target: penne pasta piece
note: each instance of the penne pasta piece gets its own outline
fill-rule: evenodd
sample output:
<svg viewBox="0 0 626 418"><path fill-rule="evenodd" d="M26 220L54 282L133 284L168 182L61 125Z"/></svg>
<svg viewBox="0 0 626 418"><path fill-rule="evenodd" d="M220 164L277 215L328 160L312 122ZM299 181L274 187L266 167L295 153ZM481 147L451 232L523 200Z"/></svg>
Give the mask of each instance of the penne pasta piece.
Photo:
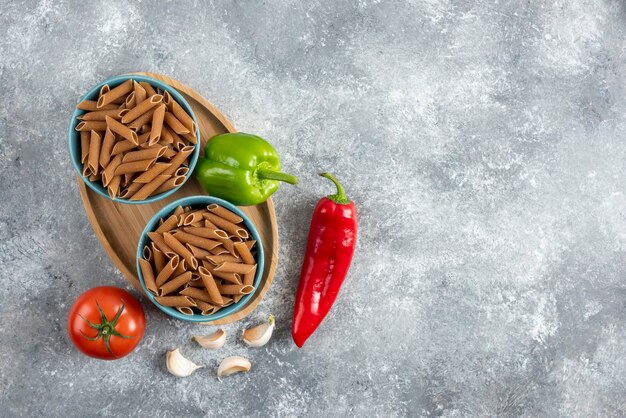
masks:
<svg viewBox="0 0 626 418"><path fill-rule="evenodd" d="M157 106L153 114L150 135L149 144L153 145L160 141L166 107L165 104L161 104Z"/></svg>
<svg viewBox="0 0 626 418"><path fill-rule="evenodd" d="M161 103L162 103L163 97L162 95L154 95L149 97L141 103L131 110L121 118L122 123L131 123L151 109Z"/></svg>
<svg viewBox="0 0 626 418"><path fill-rule="evenodd" d="M173 149L180 151L181 150L188 145L187 144L184 140L182 140L180 136L174 136L173 135L174 141L172 145ZM183 163L181 164L184 164L184 160Z"/></svg>
<svg viewBox="0 0 626 418"><path fill-rule="evenodd" d="M139 104L147 98L147 93L144 87L136 81L133 82L134 93L136 105Z"/></svg>
<svg viewBox="0 0 626 418"><path fill-rule="evenodd" d="M81 164L85 164L87 160L89 149L89 144L90 132L86 131L80 131L81 151Z"/></svg>
<svg viewBox="0 0 626 418"><path fill-rule="evenodd" d="M98 132L105 131L107 126L106 122L102 121L82 121L76 126L75 130L78 131L96 131Z"/></svg>
<svg viewBox="0 0 626 418"><path fill-rule="evenodd" d="M129 141L125 140L121 140L121 141L116 142L112 149L111 154L113 156L121 154L128 151L136 148L137 146L133 143Z"/></svg>
<svg viewBox="0 0 626 418"><path fill-rule="evenodd" d="M191 272L187 271L169 280L159 288L159 296L165 296L184 286L184 285L190 281L191 277Z"/></svg>
<svg viewBox="0 0 626 418"><path fill-rule="evenodd" d="M203 289L205 289L204 283L202 281L199 275L197 275L198 280L193 280L193 279L189 282L187 286L189 287L193 287Z"/></svg>
<svg viewBox="0 0 626 418"><path fill-rule="evenodd" d="M227 220L215 214L210 212L211 213L205 213L203 216L215 225L221 229L228 232L238 236L242 238L248 238L249 236L248 231L242 227Z"/></svg>
<svg viewBox="0 0 626 418"><path fill-rule="evenodd" d="M230 284L226 285L217 285L218 289L222 295L246 295L251 293L254 291L254 287L250 285L245 285Z"/></svg>
<svg viewBox="0 0 626 418"><path fill-rule="evenodd" d="M109 92L111 90L109 85L108 84L104 84L100 89L99 93L99 97L101 97L105 94Z"/></svg>
<svg viewBox="0 0 626 418"><path fill-rule="evenodd" d="M206 288L200 288L192 286L189 286L179 292L179 294L190 297L196 300L202 301L206 303L212 303L212 300L207 291Z"/></svg>
<svg viewBox="0 0 626 418"><path fill-rule="evenodd" d="M159 147L161 148L155 147L157 148L151 148L145 149L138 151L129 152L124 155L122 161L123 163L127 163L137 161L157 159L163 155L167 147Z"/></svg>
<svg viewBox="0 0 626 418"><path fill-rule="evenodd" d="M167 262L165 255L161 250L162 249L158 248L153 241L151 244L154 264L156 271L161 271L165 266Z"/></svg>
<svg viewBox="0 0 626 418"><path fill-rule="evenodd" d="M123 176L122 186L129 188L130 184L132 183L132 179L134 175L134 173L125 173ZM139 189L134 190L135 191Z"/></svg>
<svg viewBox="0 0 626 418"><path fill-rule="evenodd" d="M149 145L149 143L150 131L147 131L138 136L138 141L140 146L141 145L143 147L148 147Z"/></svg>
<svg viewBox="0 0 626 418"><path fill-rule="evenodd" d="M114 178L116 169L118 168L122 161L122 155L115 155L104 169L103 174L103 184L106 188Z"/></svg>
<svg viewBox="0 0 626 418"><path fill-rule="evenodd" d="M94 181L100 181L101 179L101 174L99 173L97 174L90 174L88 177L89 181L93 182Z"/></svg>
<svg viewBox="0 0 626 418"><path fill-rule="evenodd" d="M227 209L219 205L215 204L211 204L207 206L207 210L215 215L224 219L234 224L238 224L243 222L243 218Z"/></svg>
<svg viewBox="0 0 626 418"><path fill-rule="evenodd" d="M205 286L206 290L211 302L218 303L216 304L223 305L224 301L220 293L216 283L212 275L207 269L203 267L199 267L198 272Z"/></svg>
<svg viewBox="0 0 626 418"><path fill-rule="evenodd" d="M240 257L242 262L246 264L252 265L256 264L256 261L252 255L249 249L245 243L236 243L234 245L236 252L239 256Z"/></svg>
<svg viewBox="0 0 626 418"><path fill-rule="evenodd" d="M187 144L187 145L192 144L196 144L197 142L197 138L194 134L190 133L186 134L181 135L181 136L183 139Z"/></svg>
<svg viewBox="0 0 626 418"><path fill-rule="evenodd" d="M125 105L125 109L131 109L135 107L136 105L135 93L136 92L132 91L131 92L126 98L124 103Z"/></svg>
<svg viewBox="0 0 626 418"><path fill-rule="evenodd" d="M256 264L253 269L249 272L243 275L243 284L246 285L253 285L256 274L257 266Z"/></svg>
<svg viewBox="0 0 626 418"><path fill-rule="evenodd" d="M84 114L78 117L81 121L105 121L106 115L118 120L121 119L122 115L126 110L115 109L110 110L102 110L90 112Z"/></svg>
<svg viewBox="0 0 626 418"><path fill-rule="evenodd" d="M175 141L174 140L172 133L168 127L166 126L162 126L161 138L160 142L164 144L171 144Z"/></svg>
<svg viewBox="0 0 626 418"><path fill-rule="evenodd" d="M216 266L215 266L207 260L203 260L202 263L204 268L210 271L213 276L217 278L221 279L233 284L242 284L241 275L236 273L227 272L223 272L218 270L215 270Z"/></svg>
<svg viewBox="0 0 626 418"><path fill-rule="evenodd" d="M175 114L166 111L164 118L165 123L170 127L172 131L178 134L185 134L190 133L190 129L186 128L174 115Z"/></svg>
<svg viewBox="0 0 626 418"><path fill-rule="evenodd" d="M106 124L113 132L118 134L122 137L136 145L139 145L137 133L132 130L123 124L112 118L106 115Z"/></svg>
<svg viewBox="0 0 626 418"><path fill-rule="evenodd" d="M127 94L132 90L133 86L132 80L130 79L126 81L107 92L103 94L101 89L101 95L97 102L97 107L100 108L103 106L114 102L121 98Z"/></svg>
<svg viewBox="0 0 626 418"><path fill-rule="evenodd" d="M171 160L172 158L176 156L176 151L172 148L170 147L169 146L163 156L164 157Z"/></svg>
<svg viewBox="0 0 626 418"><path fill-rule="evenodd" d="M210 252L192 245L190 244L185 244L187 248L191 251L195 258L199 259L199 260L211 255L211 253Z"/></svg>
<svg viewBox="0 0 626 418"><path fill-rule="evenodd" d="M178 216L184 213L185 212L183 207L182 206L178 206L174 211L173 214Z"/></svg>
<svg viewBox="0 0 626 418"><path fill-rule="evenodd" d="M211 250L210 251L212 255L220 255L229 254L229 251L222 246L220 242L220 245L217 247Z"/></svg>
<svg viewBox="0 0 626 418"><path fill-rule="evenodd" d="M185 177L189 174L189 170L190 171L188 167L180 167L175 171L174 176L176 177L183 176L181 177Z"/></svg>
<svg viewBox="0 0 626 418"><path fill-rule="evenodd" d="M190 146L186 146L177 153L171 161L170 160L171 165L168 169L164 171L164 174L173 174L180 166L185 159L194 151L194 147Z"/></svg>
<svg viewBox="0 0 626 418"><path fill-rule="evenodd" d="M204 219L202 214L206 212L206 210L198 210L193 212L192 212L185 216L183 221L183 225L189 225L197 222Z"/></svg>
<svg viewBox="0 0 626 418"><path fill-rule="evenodd" d="M151 159L147 160L134 161L120 164L115 171L115 175L123 175L129 173L145 172L155 164L156 159Z"/></svg>
<svg viewBox="0 0 626 418"><path fill-rule="evenodd" d="M177 257L176 253L166 244L161 234L160 234L153 232L149 232L147 235L158 248L164 253L166 257L171 257L172 259L175 255Z"/></svg>
<svg viewBox="0 0 626 418"><path fill-rule="evenodd" d="M82 172L82 177L84 177L88 178L93 175L91 172L91 170L87 164L84 164Z"/></svg>
<svg viewBox="0 0 626 418"><path fill-rule="evenodd" d="M143 200L147 198L157 189L165 182L171 177L168 175L158 175L155 179L148 183L142 185L142 186L129 200Z"/></svg>
<svg viewBox="0 0 626 418"><path fill-rule="evenodd" d="M107 128L105 133L100 152L99 161L100 166L104 168L107 166L111 159L112 155L111 155L113 147L115 143L115 135L111 130Z"/></svg>
<svg viewBox="0 0 626 418"><path fill-rule="evenodd" d="M153 258L152 252L150 246L146 245L143 249L142 254L143 259L150 262Z"/></svg>
<svg viewBox="0 0 626 418"><path fill-rule="evenodd" d="M221 255L212 255L205 257L207 261L214 265L215 267L225 262L232 262L236 263L241 262L241 259L231 254L225 254Z"/></svg>
<svg viewBox="0 0 626 418"><path fill-rule="evenodd" d="M167 91L166 90L163 94L163 103L169 108L171 103L175 101L171 98L171 94Z"/></svg>
<svg viewBox="0 0 626 418"><path fill-rule="evenodd" d="M110 182L108 183L107 190L110 197L114 200L118 195L122 177L120 176L114 176Z"/></svg>
<svg viewBox="0 0 626 418"><path fill-rule="evenodd" d="M205 315L203 316L214 314L220 308L200 300L195 300L197 307L201 311L201 315Z"/></svg>
<svg viewBox="0 0 626 418"><path fill-rule="evenodd" d="M155 107L153 107L140 116L127 126L129 127L129 128L134 130L138 130L144 126L151 122L153 114L155 110Z"/></svg>
<svg viewBox="0 0 626 418"><path fill-rule="evenodd" d="M188 233L194 235L205 238L214 239L228 237L228 236L225 232L221 230L202 227L195 227L187 226L183 228L183 231Z"/></svg>
<svg viewBox="0 0 626 418"><path fill-rule="evenodd" d="M168 232L175 228L177 226L178 218L176 215L171 215L154 231L157 233L161 233Z"/></svg>
<svg viewBox="0 0 626 418"><path fill-rule="evenodd" d="M256 240L247 240L249 241L245 241L245 243L248 247L251 250L254 246L256 242Z"/></svg>
<svg viewBox="0 0 626 418"><path fill-rule="evenodd" d="M102 110L110 110L117 109L117 106L113 105L106 105L100 108L97 107L97 101L88 100L84 100L77 104L77 109L84 110L90 112L92 112Z"/></svg>
<svg viewBox="0 0 626 418"><path fill-rule="evenodd" d="M158 274L155 281L157 288L159 288L171 277L173 272L178 266L179 262L179 258L176 254L176 256L172 257L162 270Z"/></svg>
<svg viewBox="0 0 626 418"><path fill-rule="evenodd" d="M187 307L195 307L196 305L194 301L190 297L186 296L158 296L154 298L156 302L163 306L180 308Z"/></svg>
<svg viewBox="0 0 626 418"><path fill-rule="evenodd" d="M139 259L140 267L145 286L148 290L156 296L158 294L158 290L156 286L155 278L151 263L144 259Z"/></svg>
<svg viewBox="0 0 626 418"><path fill-rule="evenodd" d="M209 251L214 248L221 244L217 241L216 241L190 234L183 231L178 231L174 233L177 240L183 243L188 243L195 246Z"/></svg>
<svg viewBox="0 0 626 418"><path fill-rule="evenodd" d="M168 168L170 164L157 162L147 171L140 175L136 178L134 180L135 183L148 183L153 180L166 169Z"/></svg>
<svg viewBox="0 0 626 418"><path fill-rule="evenodd" d="M173 273L173 277L177 276L185 272L185 271L189 270L185 259L180 259L179 257L179 264L177 268Z"/></svg>
<svg viewBox="0 0 626 418"><path fill-rule="evenodd" d="M189 266L195 271L198 267L198 261L193 255L175 236L168 232L163 233L163 238L166 244L182 258L186 260Z"/></svg>
<svg viewBox="0 0 626 418"><path fill-rule="evenodd" d="M181 313L185 315L194 315L194 312L192 308L190 307L176 307L175 309Z"/></svg>
<svg viewBox="0 0 626 418"><path fill-rule="evenodd" d="M177 101L172 100L170 104L172 113L176 118L190 133L194 131L193 127L194 123L193 120L189 114L185 112L181 105L176 102Z"/></svg>
<svg viewBox="0 0 626 418"><path fill-rule="evenodd" d="M102 143L102 139L100 135L96 132L92 130L90 134L89 149L87 162L92 174L97 175L99 172L99 157Z"/></svg>
<svg viewBox="0 0 626 418"><path fill-rule="evenodd" d="M222 307L226 307L232 305L234 303L234 299L224 296L223 295L223 299L224 303L220 306Z"/></svg>
<svg viewBox="0 0 626 418"><path fill-rule="evenodd" d="M152 96L157 94L157 93L154 89L149 83L145 82L140 82L139 84L146 90L147 94L148 97Z"/></svg>
<svg viewBox="0 0 626 418"><path fill-rule="evenodd" d="M248 264L228 262L224 262L216 267L215 267L214 271L219 271L227 273L232 273L245 274L251 271L256 266L253 264Z"/></svg>
<svg viewBox="0 0 626 418"><path fill-rule="evenodd" d="M169 179L162 184L155 190L152 192L150 196L156 195L170 190L178 187L184 183L185 181L185 177L183 176L176 176L178 177L173 177Z"/></svg>

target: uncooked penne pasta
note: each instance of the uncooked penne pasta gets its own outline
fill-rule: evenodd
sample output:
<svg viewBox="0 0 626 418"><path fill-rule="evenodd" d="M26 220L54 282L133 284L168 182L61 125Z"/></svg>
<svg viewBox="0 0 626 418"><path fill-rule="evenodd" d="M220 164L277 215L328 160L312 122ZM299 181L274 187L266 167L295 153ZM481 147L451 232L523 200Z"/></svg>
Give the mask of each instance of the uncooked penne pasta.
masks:
<svg viewBox="0 0 626 418"><path fill-rule="evenodd" d="M213 213L205 213L203 216L211 222L221 229L245 239L249 237L248 231L240 226L229 221Z"/></svg>
<svg viewBox="0 0 626 418"><path fill-rule="evenodd" d="M178 217L175 215L171 215L154 231L157 233L161 233L168 232L177 227Z"/></svg>
<svg viewBox="0 0 626 418"><path fill-rule="evenodd" d="M192 212L185 216L183 221L183 225L189 225L197 222L204 219L203 214L207 211L205 210L198 210L193 212Z"/></svg>
<svg viewBox="0 0 626 418"><path fill-rule="evenodd" d="M168 127L166 126L162 126L161 138L160 143L169 144L173 144L174 140L172 133Z"/></svg>
<svg viewBox="0 0 626 418"><path fill-rule="evenodd" d="M113 156L121 154L133 149L136 148L136 145L130 141L124 140L116 142L111 152L112 157Z"/></svg>
<svg viewBox="0 0 626 418"><path fill-rule="evenodd" d="M108 128L107 128L104 136L100 152L99 161L101 167L106 167L111 160L112 152L113 147L115 143L115 134Z"/></svg>
<svg viewBox="0 0 626 418"><path fill-rule="evenodd" d="M237 263L242 261L242 260L234 255L230 254L224 254L222 255L211 255L206 257L206 260L215 266L217 266L225 262L232 262Z"/></svg>
<svg viewBox="0 0 626 418"><path fill-rule="evenodd" d="M165 296L184 286L184 285L190 281L191 277L191 271L187 271L169 280L159 288L159 296Z"/></svg>
<svg viewBox="0 0 626 418"><path fill-rule="evenodd" d="M134 161L120 164L115 171L115 175L121 175L129 173L145 172L155 164L156 159L150 159L146 160Z"/></svg>
<svg viewBox="0 0 626 418"><path fill-rule="evenodd" d="M216 204L211 204L207 206L207 211L211 212L217 216L230 222L234 224L238 224L243 222L243 218L236 214L223 207Z"/></svg>
<svg viewBox="0 0 626 418"><path fill-rule="evenodd" d="M191 266L195 271L198 267L198 261L193 255L175 236L168 232L163 233L163 238L166 244L182 258L186 260L189 266Z"/></svg>
<svg viewBox="0 0 626 418"><path fill-rule="evenodd" d="M107 123L103 121L82 121L76 126L75 130L78 131L96 131L98 132L105 131L107 127Z"/></svg>
<svg viewBox="0 0 626 418"><path fill-rule="evenodd" d="M168 179L150 194L153 195L160 194L180 186L181 185L185 182L185 177L183 176L177 176Z"/></svg>
<svg viewBox="0 0 626 418"><path fill-rule="evenodd" d="M107 92L101 95L97 103L98 109L105 105L112 103L121 98L127 94L132 90L133 86L132 80L128 80Z"/></svg>
<svg viewBox="0 0 626 418"><path fill-rule="evenodd" d="M147 235L153 242L167 257L171 257L172 259L175 255L177 257L176 253L167 245L160 234L153 232L149 232Z"/></svg>
<svg viewBox="0 0 626 418"><path fill-rule="evenodd" d="M152 268L152 264L148 261L144 259L139 259L139 262L144 283L147 289L156 296L158 293L158 288L157 290L154 274L154 272Z"/></svg>
<svg viewBox="0 0 626 418"><path fill-rule="evenodd" d="M214 271L221 271L227 273L232 273L245 274L251 271L256 265L244 264L242 263L224 262L216 267L215 267Z"/></svg>
<svg viewBox="0 0 626 418"><path fill-rule="evenodd" d="M129 200L144 200L148 197L165 182L172 176L166 175L160 175L150 182L143 185Z"/></svg>
<svg viewBox="0 0 626 418"><path fill-rule="evenodd" d="M145 82L140 82L139 84L146 90L147 94L148 97L152 96L157 94L157 93L154 89L149 83Z"/></svg>
<svg viewBox="0 0 626 418"><path fill-rule="evenodd" d="M136 106L135 93L133 90L126 98L124 103L125 105L125 109L129 109L128 110L133 108Z"/></svg>
<svg viewBox="0 0 626 418"><path fill-rule="evenodd" d="M188 175L189 171L190 171L188 167L180 167L175 171L174 176L177 177L181 177L179 176L185 177Z"/></svg>
<svg viewBox="0 0 626 418"><path fill-rule="evenodd" d="M248 285L227 284L229 285L217 285L218 289L222 295L246 295L252 293L255 287Z"/></svg>
<svg viewBox="0 0 626 418"><path fill-rule="evenodd" d="M217 241L216 241L190 234L183 231L176 231L175 236L177 240L183 243L188 243L195 246L209 251L214 248L221 244Z"/></svg>
<svg viewBox="0 0 626 418"><path fill-rule="evenodd" d="M149 142L150 132L149 130L145 132L144 132L139 135L138 136L138 143L143 147L147 147L149 146ZM142 129L143 131L143 126Z"/></svg>
<svg viewBox="0 0 626 418"><path fill-rule="evenodd" d="M247 240L249 241L245 241L245 242L249 249L252 249L254 246L256 242L256 240Z"/></svg>
<svg viewBox="0 0 626 418"><path fill-rule="evenodd" d="M238 255L243 263L252 265L256 263L256 262L250 251L245 243L235 243L234 246Z"/></svg>
<svg viewBox="0 0 626 418"><path fill-rule="evenodd" d="M101 97L105 94L109 92L111 90L109 85L108 84L104 84L100 89L99 93L99 97Z"/></svg>
<svg viewBox="0 0 626 418"><path fill-rule="evenodd" d="M143 258L148 261L152 261L152 253L151 248L147 245L145 245L143 249L142 254Z"/></svg>
<svg viewBox="0 0 626 418"><path fill-rule="evenodd" d="M88 161L88 166L94 175L99 173L99 159L100 151L102 143L102 137L96 132L92 130L90 134Z"/></svg>
<svg viewBox="0 0 626 418"><path fill-rule="evenodd" d="M135 183L148 183L153 180L171 165L168 163L163 163L157 162L147 171L140 175L136 178L134 180Z"/></svg>
<svg viewBox="0 0 626 418"><path fill-rule="evenodd" d="M227 254L230 252L222 246L220 242L220 245L211 250L210 251L212 255L220 255Z"/></svg>
<svg viewBox="0 0 626 418"><path fill-rule="evenodd" d="M257 265L255 265L254 268L243 276L243 284L246 285L253 285L254 281L256 275Z"/></svg>
<svg viewBox="0 0 626 418"><path fill-rule="evenodd" d="M155 110L155 107L153 107L140 116L127 126L131 129L136 130L137 130L150 123L152 119L153 114Z"/></svg>
<svg viewBox="0 0 626 418"><path fill-rule="evenodd" d="M84 110L90 112L98 111L103 110L117 110L117 106L115 105L106 105L100 108L97 107L97 101L88 100L84 100L77 104L77 109Z"/></svg>
<svg viewBox="0 0 626 418"><path fill-rule="evenodd" d="M153 148L145 149L138 151L129 152L124 155L122 162L127 163L136 161L149 160L156 159L160 157L165 153L166 147L162 147L158 148Z"/></svg>
<svg viewBox="0 0 626 418"><path fill-rule="evenodd" d="M114 176L110 182L108 184L107 189L108 193L111 198L111 199L115 199L117 197L119 190L121 182L122 176L117 175L119 176Z"/></svg>
<svg viewBox="0 0 626 418"><path fill-rule="evenodd" d="M185 244L196 258L199 259L203 259L206 257L210 256L211 254L209 251L199 248L190 244Z"/></svg>
<svg viewBox="0 0 626 418"><path fill-rule="evenodd" d="M228 235L224 231L217 229L208 228L202 227L195 227L187 226L183 228L183 231L197 236L214 240L220 238L228 238Z"/></svg>
<svg viewBox="0 0 626 418"><path fill-rule="evenodd" d="M90 112L84 114L78 117L81 121L105 121L107 116L111 117L118 120L121 119L122 115L125 110L115 109L109 110L102 110Z"/></svg>
<svg viewBox="0 0 626 418"><path fill-rule="evenodd" d="M116 170L122 162L122 155L115 155L104 169L103 174L103 184L106 188L112 180L115 175Z"/></svg>
<svg viewBox="0 0 626 418"><path fill-rule="evenodd" d="M197 307L201 312L201 315L205 315L203 316L210 315L216 313L218 309L220 308L200 300L195 300Z"/></svg>
<svg viewBox="0 0 626 418"><path fill-rule="evenodd" d="M171 103L173 100L170 93L167 91L165 92L163 92L163 103L167 106L168 110Z"/></svg>
<svg viewBox="0 0 626 418"><path fill-rule="evenodd" d="M144 87L136 81L134 81L133 84L134 89L134 93L136 105L139 104L147 98L147 93Z"/></svg>
<svg viewBox="0 0 626 418"><path fill-rule="evenodd" d="M156 246L153 241L153 243L151 243L152 248L154 267L155 265L155 270L160 272L165 266L167 262L165 255L161 250L161 249Z"/></svg>
<svg viewBox="0 0 626 418"><path fill-rule="evenodd" d="M159 272L155 280L157 288L159 288L171 277L173 272L177 268L179 263L179 259L178 255L174 255L176 256L172 257L162 270Z"/></svg>
<svg viewBox="0 0 626 418"><path fill-rule="evenodd" d="M190 307L176 307L175 309L181 313L185 315L193 315L194 313L193 309Z"/></svg>
<svg viewBox="0 0 626 418"><path fill-rule="evenodd" d="M216 283L212 275L207 269L203 267L199 267L198 272L205 286L207 292L212 302L222 305L224 301L220 293Z"/></svg>
<svg viewBox="0 0 626 418"><path fill-rule="evenodd" d="M196 305L194 301L190 297L186 296L159 296L154 298L156 302L163 306L170 307L175 307L179 308L186 307L195 307Z"/></svg>
<svg viewBox="0 0 626 418"><path fill-rule="evenodd" d="M160 141L166 107L165 104L161 104L157 106L153 114L150 135L149 144L153 145Z"/></svg>
<svg viewBox="0 0 626 418"><path fill-rule="evenodd" d="M206 260L203 260L202 263L204 268L210 271L212 275L216 278L221 279L233 284L242 284L241 275L237 273L218 271L220 270L215 270L215 266Z"/></svg>
<svg viewBox="0 0 626 418"><path fill-rule="evenodd" d="M141 103L133 108L126 114L121 119L122 123L130 123L134 121L139 117L154 107L161 103L162 103L163 97L162 95L154 95L149 97Z"/></svg>
<svg viewBox="0 0 626 418"><path fill-rule="evenodd" d="M170 105L172 113L176 118L189 132L193 132L193 125L194 123L192 118L185 111L180 104L173 100L171 100Z"/></svg>
<svg viewBox="0 0 626 418"><path fill-rule="evenodd" d="M90 135L91 135L89 131L80 131L81 151L81 164L85 164L87 160L89 149L89 141Z"/></svg>
<svg viewBox="0 0 626 418"><path fill-rule="evenodd" d="M123 124L112 118L106 115L106 124L113 132L118 134L122 137L136 145L139 145L137 133L132 130ZM124 117L128 115L127 113Z"/></svg>
<svg viewBox="0 0 626 418"><path fill-rule="evenodd" d="M194 299L194 300L198 300L202 301L206 303L211 303L212 300L208 293L206 289L194 287L190 286L191 287L187 287L179 292L182 295L190 297Z"/></svg>
<svg viewBox="0 0 626 418"><path fill-rule="evenodd" d="M173 174L181 165L186 158L194 151L194 147L190 146L186 146L179 151L170 162L171 162L171 167L164 171L164 174Z"/></svg>
<svg viewBox="0 0 626 418"><path fill-rule="evenodd" d="M192 132L187 128L174 116L174 114L170 112L166 112L164 118L165 123L169 126L172 131L178 134L186 134Z"/></svg>

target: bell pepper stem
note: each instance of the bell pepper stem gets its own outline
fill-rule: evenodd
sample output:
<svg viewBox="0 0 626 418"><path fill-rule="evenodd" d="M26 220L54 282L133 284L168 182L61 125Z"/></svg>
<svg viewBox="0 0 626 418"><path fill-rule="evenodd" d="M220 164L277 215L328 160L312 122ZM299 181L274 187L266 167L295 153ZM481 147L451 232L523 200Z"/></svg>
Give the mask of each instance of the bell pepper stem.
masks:
<svg viewBox="0 0 626 418"><path fill-rule="evenodd" d="M335 185L337 189L336 194L328 195L327 198L338 204L349 204L350 202L346 195L343 187L337 179L330 173L326 172L327 173L320 173L320 176L330 179Z"/></svg>
<svg viewBox="0 0 626 418"><path fill-rule="evenodd" d="M280 172L275 171L262 168L257 168L257 175L259 179L263 179L280 181L285 182L291 184L298 184L298 179L294 176L286 173Z"/></svg>

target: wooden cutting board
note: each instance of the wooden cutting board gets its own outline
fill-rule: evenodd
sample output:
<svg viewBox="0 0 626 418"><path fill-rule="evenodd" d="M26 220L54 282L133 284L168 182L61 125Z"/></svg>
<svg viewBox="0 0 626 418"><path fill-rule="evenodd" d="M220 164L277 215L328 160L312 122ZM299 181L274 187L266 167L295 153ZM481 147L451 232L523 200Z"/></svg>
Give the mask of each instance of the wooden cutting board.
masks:
<svg viewBox="0 0 626 418"><path fill-rule="evenodd" d="M132 205L117 203L100 196L85 185L81 178L77 176L80 193L86 212L98 239L110 257L125 277L138 291L143 293L136 271L136 251L140 235L147 222L157 211L168 203L186 196L206 194L194 177L190 178L175 194L152 204ZM276 217L273 203L270 199L261 205L239 207L255 225L261 237L265 255L265 267L260 285L246 306L231 315L209 323L214 325L230 323L242 319L253 311L260 303L270 286L276 270L278 254L278 233ZM208 139L218 134L236 131L230 121L213 105L191 88L175 80L159 74L138 72L139 74L155 78L173 87L182 94L194 111L201 134L201 156Z"/></svg>

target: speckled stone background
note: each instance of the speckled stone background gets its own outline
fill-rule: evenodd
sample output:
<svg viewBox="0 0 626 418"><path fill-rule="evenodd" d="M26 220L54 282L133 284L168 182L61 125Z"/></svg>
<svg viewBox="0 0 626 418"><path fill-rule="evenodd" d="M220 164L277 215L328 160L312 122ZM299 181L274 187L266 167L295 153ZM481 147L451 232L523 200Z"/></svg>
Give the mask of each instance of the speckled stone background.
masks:
<svg viewBox="0 0 626 418"><path fill-rule="evenodd" d="M626 415L626 4L621 1L334 1L267 1L263 2L202 1L0 2L0 416L423 416L617 417ZM66 148L67 124L76 98L105 77L135 70L160 72L186 82L218 106L240 130L258 133L272 141L282 155L284 167L302 179L298 187L283 187L275 196L281 236L280 262L273 287L259 309L245 321L227 326L228 344L217 352L204 351L190 342L190 335L211 329L170 320L143 300L148 319L146 337L133 355L112 363L82 357L66 337L65 317L74 298L90 287L105 284L129 287L100 246L85 215ZM289 338L292 307L311 211L318 197L332 191L331 186L314 174L331 169L341 178L361 211L359 244L351 271L336 307L304 349L298 350ZM278 329L269 346L248 350L237 337L243 327L264 319L270 313L277 315ZM163 354L178 345L189 358L208 366L187 379L175 379L166 372ZM253 371L218 382L214 374L220 358L235 354L250 357Z"/></svg>

